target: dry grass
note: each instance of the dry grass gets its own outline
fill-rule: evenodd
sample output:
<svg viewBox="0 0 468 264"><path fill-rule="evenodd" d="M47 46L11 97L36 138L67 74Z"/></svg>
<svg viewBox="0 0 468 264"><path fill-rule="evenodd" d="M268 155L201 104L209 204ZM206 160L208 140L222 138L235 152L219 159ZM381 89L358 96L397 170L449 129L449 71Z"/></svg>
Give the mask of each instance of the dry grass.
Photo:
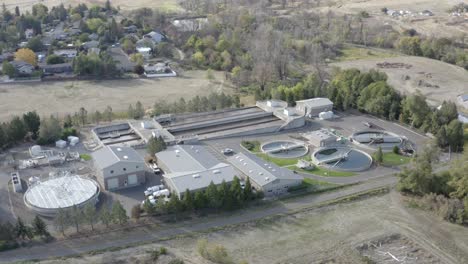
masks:
<svg viewBox="0 0 468 264"><path fill-rule="evenodd" d="M145 107L152 107L157 100L174 101L182 97L188 99L198 95L202 96L214 92L232 93L232 90L227 82L221 82L225 75L219 73L215 73L216 82L211 82L206 79L204 71L189 71L184 73L182 77L155 79L112 80L98 81L79 81L47 82L16 84L4 84L0 85L2 92L0 98L0 120L4 121L15 115L20 115L27 111L37 110L42 115L58 114L59 116L76 111L83 106L89 111L104 110L108 104L116 111L126 111L130 103L134 104L140 100Z"/></svg>

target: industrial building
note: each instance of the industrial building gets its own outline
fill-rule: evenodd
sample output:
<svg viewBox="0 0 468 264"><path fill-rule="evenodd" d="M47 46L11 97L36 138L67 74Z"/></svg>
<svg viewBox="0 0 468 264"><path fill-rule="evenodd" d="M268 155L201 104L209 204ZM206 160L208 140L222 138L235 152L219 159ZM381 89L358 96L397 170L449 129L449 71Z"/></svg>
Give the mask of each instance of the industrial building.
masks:
<svg viewBox="0 0 468 264"><path fill-rule="evenodd" d="M228 162L229 162L251 180L252 185L256 190L260 190L264 192L265 196L269 196L280 195L286 193L290 187L297 186L301 184L303 180L303 177L287 169L278 167L277 165L267 162L252 154L246 154L240 153L228 158Z"/></svg>
<svg viewBox="0 0 468 264"><path fill-rule="evenodd" d="M319 116L320 112L325 112L332 111L333 109L333 102L331 101L327 98L312 98L310 99L296 101L296 108L300 113L304 114L309 117L314 117Z"/></svg>
<svg viewBox="0 0 468 264"><path fill-rule="evenodd" d="M228 183L232 182L235 176L239 174L231 165L221 162L210 152L208 148L202 145L176 145L169 146L166 150L156 153L158 165L167 173L163 175L165 183L172 192L181 197L186 190L195 191L205 190L212 181L216 185L220 184L224 181Z"/></svg>
<svg viewBox="0 0 468 264"><path fill-rule="evenodd" d="M339 138L328 130L324 129L320 129L320 130L313 131L306 133L302 134L302 138L303 137L307 140L310 145L317 147L322 147L329 146L337 144Z"/></svg>
<svg viewBox="0 0 468 264"><path fill-rule="evenodd" d="M143 159L134 149L130 147L105 146L92 154L95 164L98 169L98 174L97 176L98 180L106 190L115 190L122 189L144 184L146 180L146 166Z"/></svg>

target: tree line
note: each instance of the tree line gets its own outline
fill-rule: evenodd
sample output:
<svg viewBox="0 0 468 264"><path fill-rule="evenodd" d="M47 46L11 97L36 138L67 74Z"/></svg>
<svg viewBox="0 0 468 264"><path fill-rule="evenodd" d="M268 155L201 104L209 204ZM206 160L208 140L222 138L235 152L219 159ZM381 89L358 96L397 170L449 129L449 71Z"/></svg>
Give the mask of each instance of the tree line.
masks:
<svg viewBox="0 0 468 264"><path fill-rule="evenodd" d="M70 227L74 228L76 233L80 232L81 228L85 226L90 227L93 232L97 224L102 223L107 229L112 224L124 225L128 222L128 218L126 210L119 201L114 201L109 209L105 207L98 212L94 204L89 203L82 208L75 206L65 209L59 209L54 219L54 225L57 231L65 235L65 231Z"/></svg>
<svg viewBox="0 0 468 264"><path fill-rule="evenodd" d="M21 218L17 218L17 220L14 225L9 222L1 223L0 221L0 251L12 249L17 247L21 244L25 242L29 241L35 238L40 238L49 241L52 237L48 230L45 222L37 215L30 224L25 223Z"/></svg>
<svg viewBox="0 0 468 264"><path fill-rule="evenodd" d="M238 209L243 207L253 200L263 198L263 193L260 191L254 191L248 178L247 179L244 188L242 188L239 177L234 177L233 181L230 185L224 181L217 187L212 181L205 190L193 192L186 190L180 199L176 194L172 194L168 202L164 201L164 199L158 199L155 205L151 204L147 199L143 205L143 211L150 215L163 215L172 214L176 220L177 216L184 212L189 213L193 212L198 213L211 210L218 211L223 210L228 211Z"/></svg>
<svg viewBox="0 0 468 264"><path fill-rule="evenodd" d="M213 92L206 96L197 96L187 101L183 98L180 98L178 101L171 103L161 100L156 102L153 107L153 115L156 115L172 113L200 112L219 110L227 108L236 107L241 107L240 98L238 95L227 95L223 93L217 93Z"/></svg>
<svg viewBox="0 0 468 264"><path fill-rule="evenodd" d="M419 153L415 158L411 167L405 169L399 175L398 190L404 193L415 195L418 199L413 200L412 204L419 207L433 211L443 219L452 222L465 225L468 224L468 152L464 153L463 157L456 160L452 163L449 170L441 172L434 172L433 167L438 161L439 154L436 146L429 146Z"/></svg>

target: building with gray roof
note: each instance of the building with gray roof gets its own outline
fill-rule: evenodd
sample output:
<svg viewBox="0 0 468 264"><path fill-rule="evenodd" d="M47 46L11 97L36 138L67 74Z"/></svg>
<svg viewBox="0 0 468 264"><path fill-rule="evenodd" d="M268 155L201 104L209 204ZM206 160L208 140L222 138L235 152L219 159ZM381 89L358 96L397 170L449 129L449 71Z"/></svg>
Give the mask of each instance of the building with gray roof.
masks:
<svg viewBox="0 0 468 264"><path fill-rule="evenodd" d="M322 98L316 97L318 98L313 98L304 100L296 101L296 109L300 112L308 116L317 116L322 112L332 111L333 109L333 102L331 101L327 98Z"/></svg>
<svg viewBox="0 0 468 264"><path fill-rule="evenodd" d="M280 195L286 193L290 187L297 186L301 184L303 180L303 177L287 169L281 168L274 164L267 162L260 158L252 154L240 153L228 158L228 162L230 163L250 179L252 185L255 189L263 191L266 196Z"/></svg>
<svg viewBox="0 0 468 264"><path fill-rule="evenodd" d="M144 184L146 179L145 175L146 173L146 166L143 158L131 147L115 146L105 146L92 154L95 164L98 169L98 174L97 176L98 180L106 190L117 190Z"/></svg>
<svg viewBox="0 0 468 264"><path fill-rule="evenodd" d="M156 153L158 165L165 171L164 180L167 186L180 197L187 189L191 191L199 191L205 189L212 182L217 185L223 182L229 183L233 181L234 177L240 174L230 165L219 161L204 145L176 145L169 146L166 150Z"/></svg>

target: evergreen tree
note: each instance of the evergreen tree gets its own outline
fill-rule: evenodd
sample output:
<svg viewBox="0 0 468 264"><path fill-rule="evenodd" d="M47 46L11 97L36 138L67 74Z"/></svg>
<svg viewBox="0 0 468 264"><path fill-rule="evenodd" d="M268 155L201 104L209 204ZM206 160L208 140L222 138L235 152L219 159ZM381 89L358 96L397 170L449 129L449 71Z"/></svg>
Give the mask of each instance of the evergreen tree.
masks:
<svg viewBox="0 0 468 264"><path fill-rule="evenodd" d="M36 111L32 111L25 114L23 114L23 121L28 131L32 133L34 139L37 138L40 125L40 118Z"/></svg>
<svg viewBox="0 0 468 264"><path fill-rule="evenodd" d="M234 208L233 198L231 194L230 189L228 185L224 179L220 185L219 184L218 191L218 195L220 196L221 200L221 204L222 208L226 210L230 210Z"/></svg>
<svg viewBox="0 0 468 264"><path fill-rule="evenodd" d="M22 141L26 135L27 131L22 119L15 115L9 124L8 128L8 137L11 141L15 142Z"/></svg>
<svg viewBox="0 0 468 264"><path fill-rule="evenodd" d="M83 126L87 123L87 118L88 114L87 110L83 107L82 106L79 110L79 116L82 127Z"/></svg>
<svg viewBox="0 0 468 264"><path fill-rule="evenodd" d="M40 217L36 215L32 223L32 226L34 234L40 236L45 237L49 237L50 235L50 234L47 229L47 225L45 223Z"/></svg>
<svg viewBox="0 0 468 264"><path fill-rule="evenodd" d="M251 184L250 179L251 178L247 177L245 185L244 190L243 189L244 194L243 196L245 201L249 201L252 200L253 197L252 192L252 188Z"/></svg>
<svg viewBox="0 0 468 264"><path fill-rule="evenodd" d="M205 208L207 205L206 197L205 196L205 192L201 191L196 191L194 197L194 207L197 211L198 210Z"/></svg>
<svg viewBox="0 0 468 264"><path fill-rule="evenodd" d="M124 208L120 202L121 201L117 201L113 203L112 210L112 218L114 222L115 223L119 223L120 225L128 223L127 222L128 218L126 210Z"/></svg>
<svg viewBox="0 0 468 264"><path fill-rule="evenodd" d="M32 239L33 235L31 228L24 223L21 218L17 218L17 222L15 227L16 233L16 237L23 239L28 238L28 239Z"/></svg>
<svg viewBox="0 0 468 264"><path fill-rule="evenodd" d="M128 108L127 113L128 118L134 118L135 116L135 111L132 104L130 104Z"/></svg>
<svg viewBox="0 0 468 264"><path fill-rule="evenodd" d="M112 108L109 106L107 106L103 114L104 120L108 122L111 122L113 119L113 115Z"/></svg>
<svg viewBox="0 0 468 264"><path fill-rule="evenodd" d="M222 203L218 190L216 186L212 181L207 188L205 192L206 196L206 200L209 208L218 209L221 207Z"/></svg>
<svg viewBox="0 0 468 264"><path fill-rule="evenodd" d="M178 196L174 193L172 193L169 201L167 205L169 213L173 213L174 215L174 220L177 221L177 217L179 213L183 211L183 205Z"/></svg>
<svg viewBox="0 0 468 264"><path fill-rule="evenodd" d="M135 106L135 108L133 118L135 119L139 119L143 117L144 117L145 113L145 111L143 107L143 106L140 101L138 101Z"/></svg>
<svg viewBox="0 0 468 264"><path fill-rule="evenodd" d="M192 211L194 208L194 203L192 193L191 193L188 188L184 193L183 200L184 209L188 211Z"/></svg>
<svg viewBox="0 0 468 264"><path fill-rule="evenodd" d="M238 208L242 206L244 201L244 194L240 184L240 180L237 176L235 177L234 177L233 181L230 187L230 191L229 193L231 197L233 205L234 208Z"/></svg>

